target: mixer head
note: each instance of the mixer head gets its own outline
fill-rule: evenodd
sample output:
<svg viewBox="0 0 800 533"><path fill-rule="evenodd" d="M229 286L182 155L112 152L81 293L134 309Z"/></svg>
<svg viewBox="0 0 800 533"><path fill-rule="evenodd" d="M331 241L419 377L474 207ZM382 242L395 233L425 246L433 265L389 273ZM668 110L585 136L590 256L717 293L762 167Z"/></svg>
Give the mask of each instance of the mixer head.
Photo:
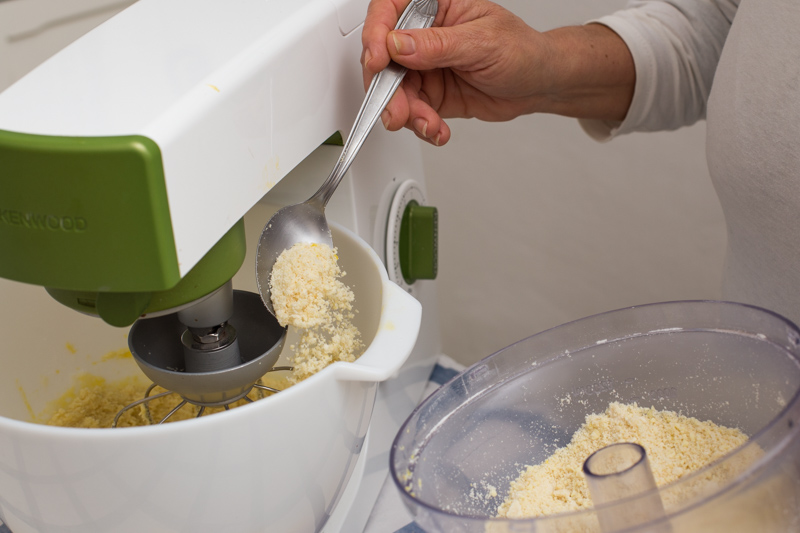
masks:
<svg viewBox="0 0 800 533"><path fill-rule="evenodd" d="M273 368L285 343L286 331L265 308L258 294L232 290L232 283L228 282L216 291L178 312L153 318L143 318L134 323L129 333L129 348L141 370L153 383L143 399L127 406L118 414L114 424L124 412L136 406L166 394L150 396L155 384L182 397L182 403L161 422L187 403L200 406L199 417L207 407L227 407L241 399L251 400L247 395L255 388L277 392L257 382L268 371L291 370L290 366Z"/></svg>

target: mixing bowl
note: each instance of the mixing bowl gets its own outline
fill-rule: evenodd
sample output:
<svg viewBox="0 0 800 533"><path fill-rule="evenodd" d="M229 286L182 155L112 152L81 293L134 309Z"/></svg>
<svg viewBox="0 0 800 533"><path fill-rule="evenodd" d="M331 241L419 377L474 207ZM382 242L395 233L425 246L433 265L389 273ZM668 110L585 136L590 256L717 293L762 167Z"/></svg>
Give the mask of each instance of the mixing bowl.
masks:
<svg viewBox="0 0 800 533"><path fill-rule="evenodd" d="M391 475L420 526L427 532L602 532L598 516L628 514L656 494L664 503L664 514L644 517L624 531L772 532L800 530L800 440L798 436L800 373L800 332L794 324L775 314L759 308L727 302L689 301L646 305L609 312L556 327L516 343L466 369L424 401L401 427L391 450ZM637 403L740 429L750 437L748 442L698 471L665 486L586 510L528 519L497 519L496 511L525 465L539 464L568 442L590 413L603 413L610 402ZM708 484L703 480L733 468L739 473L723 484Z"/></svg>
<svg viewBox="0 0 800 533"><path fill-rule="evenodd" d="M331 226L347 284L353 288L358 313L354 322L361 332L367 350L353 363L336 363L279 394L223 413L157 426L111 429L60 428L30 423L31 419L72 386L75 374L85 371L111 380L140 373L132 359L121 355L127 345L126 332L61 307L44 295L44 290L6 282L0 287L5 305L0 308L2 323L13 333L0 350L0 517L14 533L213 532L315 531L321 528L337 503L356 464L368 428L378 383L390 377L405 361L415 343L421 320L421 305L388 279L380 259L363 240L338 225Z"/></svg>

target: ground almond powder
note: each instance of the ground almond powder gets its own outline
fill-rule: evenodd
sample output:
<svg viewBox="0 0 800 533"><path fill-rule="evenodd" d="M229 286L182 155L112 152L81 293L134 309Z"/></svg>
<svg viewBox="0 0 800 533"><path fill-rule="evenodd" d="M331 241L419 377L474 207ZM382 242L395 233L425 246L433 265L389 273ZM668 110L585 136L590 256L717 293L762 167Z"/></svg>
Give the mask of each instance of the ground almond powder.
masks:
<svg viewBox="0 0 800 533"><path fill-rule="evenodd" d="M339 279L346 275L339 266L336 250L322 244L310 243L298 243L280 255L273 268L270 284L271 295L276 317L282 326L291 326L299 329L300 339L297 344L290 347L294 352L292 381L298 383L336 361L352 362L363 347L358 329L354 326L353 291Z"/></svg>
<svg viewBox="0 0 800 533"><path fill-rule="evenodd" d="M508 496L498 509L498 517L516 518L533 517L592 508L592 502L582 469L584 461L594 452L611 444L625 442L637 443L644 447L657 485L662 486L688 475L724 455L747 441L748 437L738 429L720 426L709 421L704 422L672 412L613 402L602 414L589 414L583 425L573 436L569 444L557 450L543 463L527 467L511 485ZM696 483L721 485L740 473L754 457L743 453L740 465L717 470L685 489L686 498L698 490ZM671 491L663 503L667 508L682 498L680 491Z"/></svg>

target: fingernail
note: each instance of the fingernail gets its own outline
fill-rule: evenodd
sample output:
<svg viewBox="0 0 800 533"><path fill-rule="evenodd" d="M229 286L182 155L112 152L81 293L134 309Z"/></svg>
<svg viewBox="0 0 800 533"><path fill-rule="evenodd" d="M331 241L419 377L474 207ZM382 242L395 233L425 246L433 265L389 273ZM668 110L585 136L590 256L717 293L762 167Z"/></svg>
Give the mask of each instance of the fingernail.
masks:
<svg viewBox="0 0 800 533"><path fill-rule="evenodd" d="M424 137L427 137L427 132L428 122L422 118L418 118L413 121L414 128Z"/></svg>
<svg viewBox="0 0 800 533"><path fill-rule="evenodd" d="M440 142L441 134L437 134L433 140L433 143L437 146L441 145L440 144Z"/></svg>
<svg viewBox="0 0 800 533"><path fill-rule="evenodd" d="M391 117L388 111L383 111L381 115L381 120L385 129L388 129L388 125Z"/></svg>
<svg viewBox="0 0 800 533"><path fill-rule="evenodd" d="M372 57L372 55L369 49L367 49L366 51L365 49L364 60L364 64L363 66L368 69L368 65Z"/></svg>
<svg viewBox="0 0 800 533"><path fill-rule="evenodd" d="M414 39L410 35L393 32L392 36L395 46L397 54L402 55L409 55L414 53L416 48Z"/></svg>

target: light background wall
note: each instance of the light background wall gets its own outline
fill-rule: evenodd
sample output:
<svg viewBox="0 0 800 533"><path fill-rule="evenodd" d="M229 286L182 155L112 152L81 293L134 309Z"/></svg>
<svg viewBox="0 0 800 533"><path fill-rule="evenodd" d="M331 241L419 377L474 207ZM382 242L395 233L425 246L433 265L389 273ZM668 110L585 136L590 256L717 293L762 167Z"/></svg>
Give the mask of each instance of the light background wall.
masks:
<svg viewBox="0 0 800 533"><path fill-rule="evenodd" d="M445 352L467 365L515 341L558 324L619 307L666 300L719 298L725 233L721 211L707 173L704 155L704 123L670 133L629 135L604 145L588 139L575 120L538 114L503 123L452 120L453 138L444 148L422 146L430 202L440 211L439 311ZM129 4L130 0L0 0L0 90L85 31ZM503 0L499 2L539 30L580 23L622 7L625 0Z"/></svg>
<svg viewBox="0 0 800 533"><path fill-rule="evenodd" d="M463 362L472 362L527 336L568 321L620 307L667 300L719 298L726 235L721 210L706 170L704 122L675 132L629 135L601 145L584 135L576 120L536 114L505 123L484 123L462 120L451 121L452 139L444 148L424 147L430 201L440 209L440 266L439 289L445 352ZM625 0L504 0L498 1L539 31L582 22L624 7Z"/></svg>
<svg viewBox="0 0 800 533"><path fill-rule="evenodd" d="M0 0L0 90L5 88L62 48L135 1L136 0Z"/></svg>

